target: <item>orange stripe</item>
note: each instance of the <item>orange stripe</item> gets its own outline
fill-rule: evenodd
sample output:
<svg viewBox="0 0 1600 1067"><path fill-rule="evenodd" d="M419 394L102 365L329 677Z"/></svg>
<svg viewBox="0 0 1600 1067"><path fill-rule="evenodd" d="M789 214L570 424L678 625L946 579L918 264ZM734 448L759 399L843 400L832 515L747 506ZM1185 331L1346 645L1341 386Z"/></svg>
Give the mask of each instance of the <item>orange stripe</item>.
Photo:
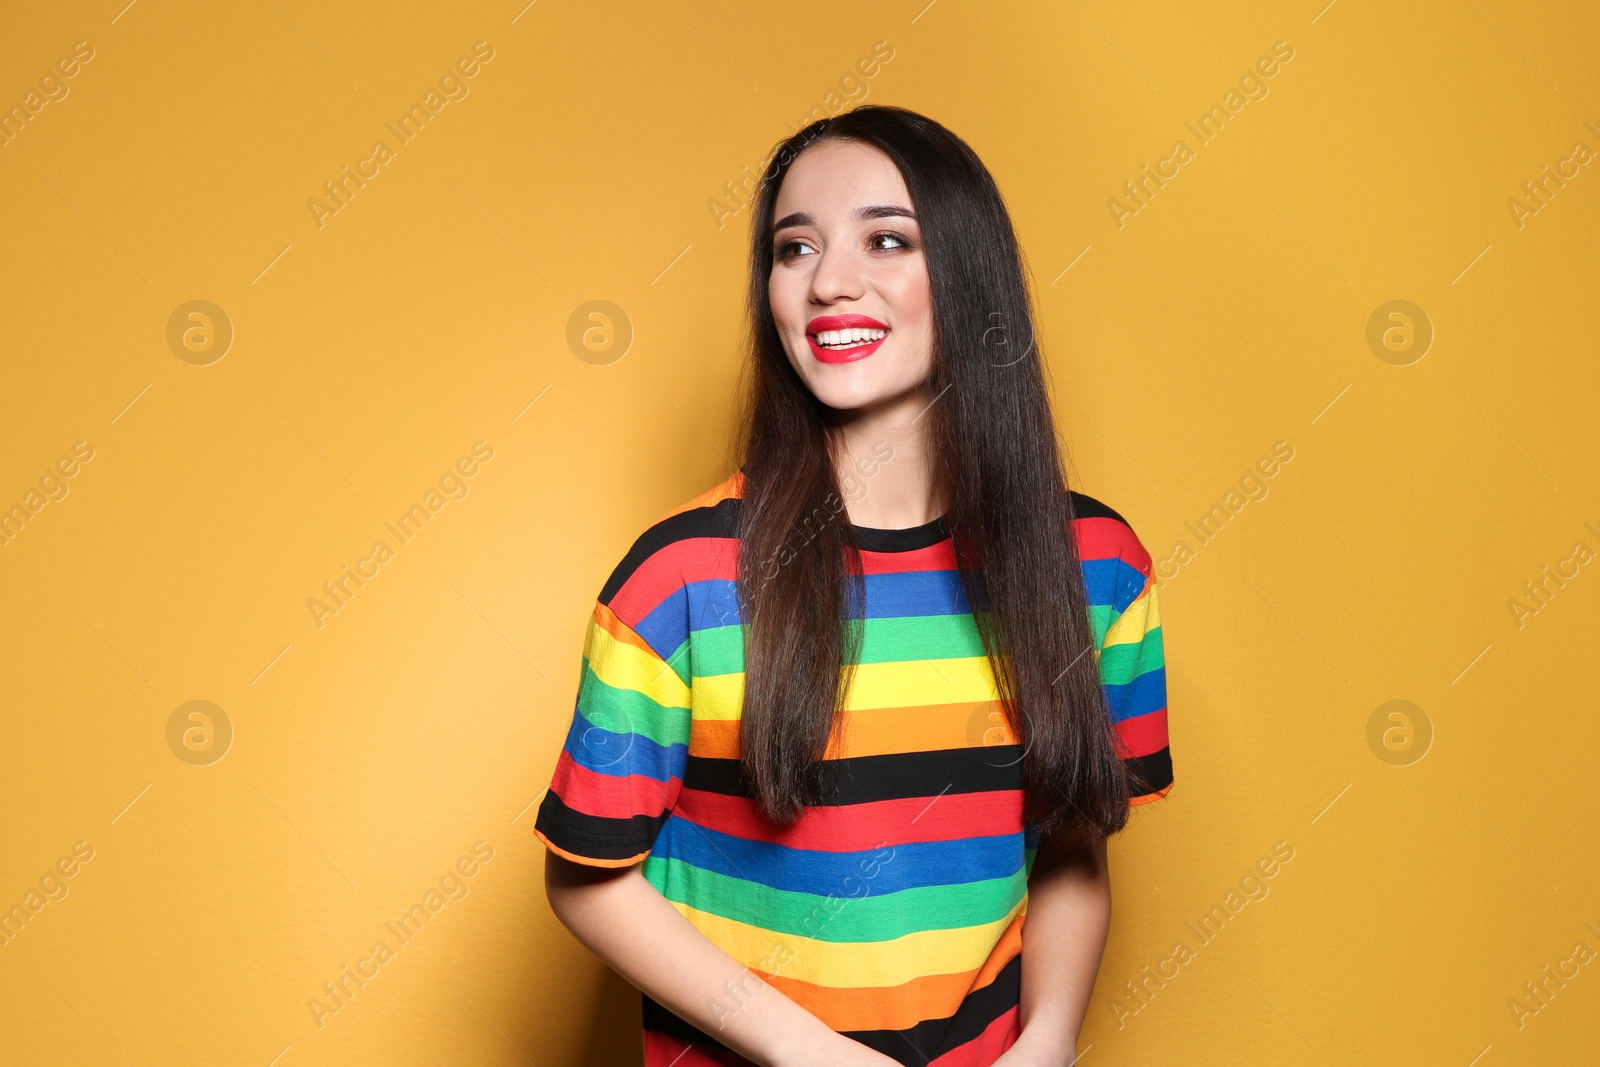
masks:
<svg viewBox="0 0 1600 1067"><path fill-rule="evenodd" d="M978 747L1015 743L1015 738L1005 719L1002 702L996 700L875 709L845 713L843 750L840 756L829 754L827 759Z"/></svg>
<svg viewBox="0 0 1600 1067"><path fill-rule="evenodd" d="M608 605L597 601L594 612L594 622L616 641L632 645L648 653L652 659L660 661L655 651Z"/></svg>
<svg viewBox="0 0 1600 1067"><path fill-rule="evenodd" d="M534 829L535 835L553 852L571 861L589 866L612 868L629 866L639 862L649 855L648 851L626 859L601 859L572 853L556 845L541 831Z"/></svg>
<svg viewBox="0 0 1600 1067"><path fill-rule="evenodd" d="M738 759L741 755L739 736L741 719L728 720L695 720L692 725L688 754L697 757Z"/></svg>
<svg viewBox="0 0 1600 1067"><path fill-rule="evenodd" d="M929 975L889 988L853 987L827 987L774 975L761 974L762 979L819 1017L836 1031L853 1030L907 1029L926 1019L931 1005L950 1005L952 1010L974 991L990 984L1002 968L1022 951L1022 914L1012 920L983 965L974 971Z"/></svg>
<svg viewBox="0 0 1600 1067"><path fill-rule="evenodd" d="M1167 786L1156 792L1133 798L1128 802L1132 805L1148 803L1167 796L1170 792L1174 783L1169 783Z"/></svg>
<svg viewBox="0 0 1600 1067"><path fill-rule="evenodd" d="M998 700L848 711L844 712L843 735L832 740L824 758L831 759L979 747L1016 743ZM695 720L688 753L701 758L739 758L741 750L739 743L740 720Z"/></svg>
<svg viewBox="0 0 1600 1067"><path fill-rule="evenodd" d="M725 499L743 497L743 471L736 471L732 476L686 502L661 515L655 522L659 522L678 514L699 508L713 507Z"/></svg>

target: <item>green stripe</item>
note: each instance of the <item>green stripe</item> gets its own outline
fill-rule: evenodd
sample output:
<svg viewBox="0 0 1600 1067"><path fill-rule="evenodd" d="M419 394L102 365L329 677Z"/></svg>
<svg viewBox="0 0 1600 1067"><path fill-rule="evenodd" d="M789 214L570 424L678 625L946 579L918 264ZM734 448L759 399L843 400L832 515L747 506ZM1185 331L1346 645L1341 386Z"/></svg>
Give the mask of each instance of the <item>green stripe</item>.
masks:
<svg viewBox="0 0 1600 1067"><path fill-rule="evenodd" d="M942 615L884 617L865 620L860 662L866 664L984 656L985 652L972 614ZM694 669L698 677L742 673L745 667L742 625L735 624L693 631ZM1117 646L1103 651L1103 671L1126 671L1125 661L1143 647L1145 660L1138 673L1151 669L1149 638L1144 645ZM1109 605L1088 605L1088 617L1095 648L1102 648L1105 636L1119 614ZM1161 665L1158 648L1153 666ZM1105 673L1108 682L1117 675ZM1159 627L1149 633L1160 635Z"/></svg>
<svg viewBox="0 0 1600 1067"><path fill-rule="evenodd" d="M1095 648L1102 647L1107 632L1118 614L1110 604L1091 604L1087 607L1092 638Z"/></svg>
<svg viewBox="0 0 1600 1067"><path fill-rule="evenodd" d="M935 615L871 618L864 621L861 656L858 662L864 664L976 657L984 655L984 649L973 617L969 612L958 615Z"/></svg>
<svg viewBox="0 0 1600 1067"><path fill-rule="evenodd" d="M692 631L692 638L694 646L695 672L696 676L709 676L742 673L744 668L742 625L733 624Z"/></svg>
<svg viewBox="0 0 1600 1067"><path fill-rule="evenodd" d="M610 686L596 675L585 657L576 708L592 724L613 733L624 734L632 733L647 737L660 745L689 744L691 716L688 707L670 707L662 705L640 691Z"/></svg>
<svg viewBox="0 0 1600 1067"><path fill-rule="evenodd" d="M915 887L888 894L872 894L870 879L859 879L869 888L865 896L827 896L779 889L695 867L679 859L661 858L652 853L643 863L642 874L665 897L692 907L772 932L840 943L876 942L910 932L964 928L1002 920L1026 892L1026 879L1020 871L1010 876L953 885Z"/></svg>
<svg viewBox="0 0 1600 1067"><path fill-rule="evenodd" d="M967 613L959 615L900 616L857 620L863 632L860 663L869 664L973 657L985 654L972 615ZM701 676L741 673L745 667L742 625L730 625L695 631L695 672Z"/></svg>
<svg viewBox="0 0 1600 1067"><path fill-rule="evenodd" d="M670 655L663 659L673 670L683 684L688 685L692 684L691 668L690 639L686 637Z"/></svg>
<svg viewBox="0 0 1600 1067"><path fill-rule="evenodd" d="M1161 638L1162 630L1160 626L1146 632L1141 642L1122 644L1102 649L1100 661L1101 676L1105 685L1126 685L1148 671L1164 667L1164 644Z"/></svg>

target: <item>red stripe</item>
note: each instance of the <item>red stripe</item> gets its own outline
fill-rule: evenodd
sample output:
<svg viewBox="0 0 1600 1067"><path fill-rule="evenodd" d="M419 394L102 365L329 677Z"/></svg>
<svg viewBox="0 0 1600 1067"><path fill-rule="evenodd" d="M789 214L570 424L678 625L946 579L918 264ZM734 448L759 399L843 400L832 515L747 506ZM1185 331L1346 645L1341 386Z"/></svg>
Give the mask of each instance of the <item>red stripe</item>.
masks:
<svg viewBox="0 0 1600 1067"><path fill-rule="evenodd" d="M1148 755L1168 746L1168 731L1167 708L1161 709L1114 723L1121 750L1119 754L1125 758Z"/></svg>
<svg viewBox="0 0 1600 1067"><path fill-rule="evenodd" d="M643 1033L644 1051L644 1067L756 1067L753 1063L731 1050L712 1049L702 1045L685 1042L653 1030L645 1029ZM971 1040L927 1062L927 1067L987 1067L1014 1044L1020 1035L1018 1023L1019 1008L1012 1007L998 1017L982 1032Z"/></svg>
<svg viewBox="0 0 1600 1067"><path fill-rule="evenodd" d="M644 1067L758 1067L754 1063L732 1051L714 1049L698 1044L688 1044L678 1039L646 1028L643 1032L644 1056Z"/></svg>
<svg viewBox="0 0 1600 1067"><path fill-rule="evenodd" d="M921 571L955 570L957 564L953 542L948 538L935 544L919 549L894 552L875 552L864 549L861 554L862 573L869 575Z"/></svg>
<svg viewBox="0 0 1600 1067"><path fill-rule="evenodd" d="M1092 517L1074 520L1080 559L1084 561L1120 558L1148 578L1151 571L1151 557L1128 525L1108 517Z"/></svg>
<svg viewBox="0 0 1600 1067"><path fill-rule="evenodd" d="M731 537L697 537L683 539L662 547L639 565L611 602L611 607L633 625L662 601L684 585L709 579L736 580L739 540ZM922 549L882 553L866 550L862 552L863 573L871 574L954 569L956 565L953 542L947 539Z"/></svg>
<svg viewBox="0 0 1600 1067"><path fill-rule="evenodd" d="M656 607L688 583L711 579L736 580L738 569L738 539L729 537L695 537L682 539L661 547L640 563L608 605L628 626L636 628ZM1151 558L1127 525L1105 516L1073 519L1081 561L1120 558L1147 576L1151 573ZM926 548L902 552L862 554L863 573L874 574L956 569L955 545L948 539Z"/></svg>
<svg viewBox="0 0 1600 1067"><path fill-rule="evenodd" d="M714 578L733 580L737 575L737 538L695 537L675 541L658 549L639 564L610 601L610 607L631 627L635 627L659 605L688 583Z"/></svg>
<svg viewBox="0 0 1600 1067"><path fill-rule="evenodd" d="M943 795L936 798L918 797L808 808L806 818L781 829L759 816L751 799L685 788L679 796L674 813L705 828L754 841L771 842L794 848L818 851L851 852L904 844L968 839L976 834L985 836L1018 833L1023 830L1016 790Z"/></svg>
<svg viewBox="0 0 1600 1067"><path fill-rule="evenodd" d="M1019 1007L1013 1006L998 1017L975 1038L928 1062L928 1067L988 1067L995 1062L996 1058L1012 1046L1020 1036Z"/></svg>
<svg viewBox="0 0 1600 1067"><path fill-rule="evenodd" d="M1074 519L1074 531L1078 542L1080 559L1087 561L1116 557L1121 540L1120 523L1108 517L1090 517Z"/></svg>
<svg viewBox="0 0 1600 1067"><path fill-rule="evenodd" d="M643 775L615 776L598 773L583 766L574 760L569 752L563 749L559 756L550 788L570 808L583 813L600 817L625 819L637 815L657 816L670 804L675 793L681 786L681 780L675 777L665 782Z"/></svg>

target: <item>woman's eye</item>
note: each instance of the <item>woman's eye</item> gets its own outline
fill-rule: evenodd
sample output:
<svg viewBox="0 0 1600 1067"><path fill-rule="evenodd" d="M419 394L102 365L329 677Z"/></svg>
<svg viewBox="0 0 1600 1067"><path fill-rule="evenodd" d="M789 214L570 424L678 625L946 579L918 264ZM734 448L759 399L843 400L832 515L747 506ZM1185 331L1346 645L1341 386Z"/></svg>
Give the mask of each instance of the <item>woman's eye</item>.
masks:
<svg viewBox="0 0 1600 1067"><path fill-rule="evenodd" d="M913 247L909 239L898 233L886 231L874 234L868 238L868 248L877 251L887 251ZM800 240L791 240L777 246L774 252L775 258L781 261L791 259L803 254L815 254ZM886 247L876 243L885 240L895 243Z"/></svg>

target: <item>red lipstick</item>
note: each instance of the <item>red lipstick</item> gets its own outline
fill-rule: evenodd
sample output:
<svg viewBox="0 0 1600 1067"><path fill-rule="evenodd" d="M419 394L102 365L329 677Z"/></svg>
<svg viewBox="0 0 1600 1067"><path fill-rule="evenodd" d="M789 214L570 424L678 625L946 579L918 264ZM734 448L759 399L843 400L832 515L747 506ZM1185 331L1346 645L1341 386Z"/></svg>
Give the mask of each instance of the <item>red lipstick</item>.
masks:
<svg viewBox="0 0 1600 1067"><path fill-rule="evenodd" d="M814 356L820 363L839 364L855 361L872 355L887 337L889 328L884 324L868 316L856 314L818 316L807 324L807 339ZM819 344L816 335L821 332L845 329L870 329L886 331L884 336L872 341L863 341L851 347L841 348L826 348Z"/></svg>

